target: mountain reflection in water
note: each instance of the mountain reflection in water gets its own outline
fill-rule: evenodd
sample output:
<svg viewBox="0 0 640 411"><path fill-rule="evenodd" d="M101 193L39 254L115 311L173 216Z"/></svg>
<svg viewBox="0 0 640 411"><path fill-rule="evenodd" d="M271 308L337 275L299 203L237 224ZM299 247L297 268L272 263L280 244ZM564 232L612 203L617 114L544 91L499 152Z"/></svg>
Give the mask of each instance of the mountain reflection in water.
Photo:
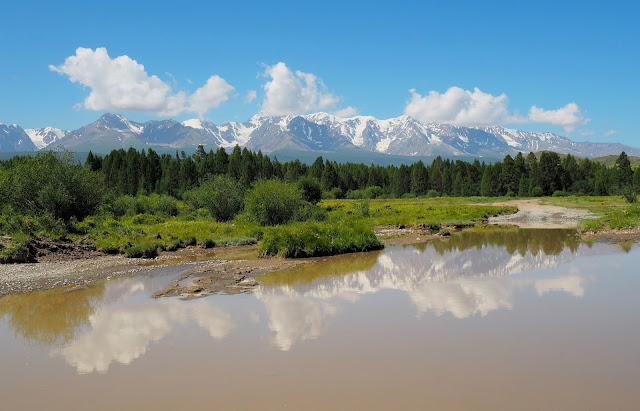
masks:
<svg viewBox="0 0 640 411"><path fill-rule="evenodd" d="M0 299L0 318L5 317L10 328L22 338L50 346L53 357L60 356L80 373L106 372L112 363L129 364L146 353L152 343L160 341L180 326L191 325L203 330L214 340L225 339L235 328L252 327L251 332L265 337L279 350L287 351L300 341L318 339L329 329L331 321L364 296L394 289L407 295L419 318L429 311L439 316L449 313L453 318L462 319L478 314L484 316L498 309L514 307L514 291L532 286L538 296L557 290L576 297L583 296L591 277L569 264L578 257L629 252L618 245L582 242L573 230L519 230L509 229L494 232L467 231L423 244L404 246L391 246L382 251L324 258L292 270L262 275L253 296L215 296L188 302L175 299L150 299L151 295L174 277L135 277L96 283L88 288L65 293L55 290L10 296ZM230 299L244 298L247 303L244 312L233 311L227 307ZM570 265L560 273L544 271L562 265ZM256 303L263 308L264 316L257 314ZM526 272L533 275L512 275ZM240 321L241 316L252 321Z"/></svg>

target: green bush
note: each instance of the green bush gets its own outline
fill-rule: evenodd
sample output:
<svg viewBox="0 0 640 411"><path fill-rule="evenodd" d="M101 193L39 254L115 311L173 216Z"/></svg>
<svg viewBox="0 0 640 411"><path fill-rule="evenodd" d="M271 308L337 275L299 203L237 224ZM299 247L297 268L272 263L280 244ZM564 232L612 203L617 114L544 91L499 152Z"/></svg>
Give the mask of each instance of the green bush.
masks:
<svg viewBox="0 0 640 411"><path fill-rule="evenodd" d="M543 195L543 191L541 187L537 186L535 186L531 191L530 195L533 197L540 197Z"/></svg>
<svg viewBox="0 0 640 411"><path fill-rule="evenodd" d="M155 215L145 214L140 214L133 216L130 220L132 224L144 225L151 224L156 224L164 222L166 220L163 218Z"/></svg>
<svg viewBox="0 0 640 411"><path fill-rule="evenodd" d="M346 199L360 199L364 198L364 191L362 190L349 190L346 195Z"/></svg>
<svg viewBox="0 0 640 411"><path fill-rule="evenodd" d="M315 178L309 177L303 177L298 181L297 185L300 190L302 194L303 199L311 204L317 204L322 198L322 189L320 184Z"/></svg>
<svg viewBox="0 0 640 411"><path fill-rule="evenodd" d="M622 195L628 203L634 204L634 203L638 202L638 194L630 187L625 187L622 191Z"/></svg>
<svg viewBox="0 0 640 411"><path fill-rule="evenodd" d="M129 247L124 250L127 257L132 258L155 258L158 254L158 248L160 245L159 243L152 242L148 243L144 243L137 245Z"/></svg>
<svg viewBox="0 0 640 411"><path fill-rule="evenodd" d="M255 183L253 187L247 193L245 199L245 210L250 217L262 225L275 225L287 223L294 217L303 203L302 195L300 191L295 185L276 180L262 180Z"/></svg>
<svg viewBox="0 0 640 411"><path fill-rule="evenodd" d="M12 207L18 214L39 216L47 214L51 216L56 220L61 219L68 222L72 217L81 220L94 212L101 198L101 186L96 175L79 164L74 162L72 152L61 152L45 151L32 156L17 156L5 162L0 163L2 178L0 178L0 207L5 206Z"/></svg>
<svg viewBox="0 0 640 411"><path fill-rule="evenodd" d="M381 196L383 191L381 187L377 186L370 186L372 187L367 187L363 192L363 198L368 199L373 199L377 198Z"/></svg>
<svg viewBox="0 0 640 411"><path fill-rule="evenodd" d="M328 216L328 212L324 208L308 203L303 203L303 205L299 208L294 216L293 220L301 222L310 220L317 221L322 221L326 220Z"/></svg>
<svg viewBox="0 0 640 411"><path fill-rule="evenodd" d="M432 198L439 197L440 195L438 191L432 189L428 191L426 195L428 198Z"/></svg>
<svg viewBox="0 0 640 411"><path fill-rule="evenodd" d="M344 195L343 190L338 187L334 188L330 191L332 197L330 198L339 199L343 199L344 197Z"/></svg>
<svg viewBox="0 0 640 411"><path fill-rule="evenodd" d="M219 175L213 180L206 181L198 188L185 193L184 199L196 209L202 208L207 209L216 220L222 222L231 220L242 211L243 207L244 195L242 187L233 178L223 175Z"/></svg>
<svg viewBox="0 0 640 411"><path fill-rule="evenodd" d="M178 204L176 199L170 196L164 195L160 196L156 195L152 195L150 198L150 209L151 213L157 215L165 217L177 216L178 212Z"/></svg>
<svg viewBox="0 0 640 411"><path fill-rule="evenodd" d="M369 217L370 215L370 202L367 200L362 200L364 201L359 201L354 204L354 214L360 217Z"/></svg>

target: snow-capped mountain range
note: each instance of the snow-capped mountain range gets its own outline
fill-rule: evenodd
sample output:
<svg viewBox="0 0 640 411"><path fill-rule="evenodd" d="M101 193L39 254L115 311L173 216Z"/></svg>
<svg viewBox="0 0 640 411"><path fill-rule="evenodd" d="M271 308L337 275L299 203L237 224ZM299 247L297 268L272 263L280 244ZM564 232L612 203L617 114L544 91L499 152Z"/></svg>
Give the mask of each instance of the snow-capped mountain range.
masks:
<svg viewBox="0 0 640 411"><path fill-rule="evenodd" d="M180 123L173 120L149 121L145 123L132 122L120 114L105 114L96 121L79 129L67 132L53 127L23 130L18 125L8 126L0 125L0 151L26 151L39 149L64 147L76 151L108 152L113 149L130 147L141 148L149 147L178 149L193 148L201 144L208 148L241 146L267 153L283 149L327 152L345 149L359 149L364 151L407 156L482 156L493 157L522 152L526 153L546 150L589 157L617 154L623 151L630 155L640 155L640 149L616 143L575 142L565 137L546 132L540 133L521 131L499 127L463 127L434 123L424 124L408 116L404 116L383 120L368 116L344 118L325 113L304 115L268 116L257 114L244 123L230 122L218 125L206 120L192 119Z"/></svg>

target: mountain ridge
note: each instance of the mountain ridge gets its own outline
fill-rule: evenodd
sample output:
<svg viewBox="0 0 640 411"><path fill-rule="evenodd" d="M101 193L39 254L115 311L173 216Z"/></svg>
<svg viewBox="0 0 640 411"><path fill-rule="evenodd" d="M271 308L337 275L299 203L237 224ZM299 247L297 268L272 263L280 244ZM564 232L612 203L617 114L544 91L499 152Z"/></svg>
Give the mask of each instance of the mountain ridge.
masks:
<svg viewBox="0 0 640 411"><path fill-rule="evenodd" d="M405 156L430 156L441 155L451 157L462 156L493 157L520 152L550 151L590 158L618 154L623 151L630 155L640 155L640 148L614 143L577 142L549 132L529 132L496 126L482 127L465 127L436 123L422 123L406 115L388 119L379 119L369 116L338 117L327 113L316 113L304 115L268 116L258 113L243 123L231 121L218 125L204 119L191 119L180 122L173 120L154 120L143 123L134 122L119 114L107 113L91 124L68 132L51 127L40 129L14 130L13 144L3 144L0 140L0 151L24 151L47 148L65 148L77 151L108 151L121 148L147 148L186 149L198 146L231 148L236 145L269 153L280 150L323 152L357 149L375 153ZM29 140L28 144L23 141L21 146L15 145L25 134Z"/></svg>

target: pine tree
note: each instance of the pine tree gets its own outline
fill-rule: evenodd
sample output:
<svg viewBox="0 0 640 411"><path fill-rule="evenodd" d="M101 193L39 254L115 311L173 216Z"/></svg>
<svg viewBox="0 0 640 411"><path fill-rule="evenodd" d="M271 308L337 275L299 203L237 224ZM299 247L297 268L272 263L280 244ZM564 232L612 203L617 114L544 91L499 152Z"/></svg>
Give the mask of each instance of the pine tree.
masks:
<svg viewBox="0 0 640 411"><path fill-rule="evenodd" d="M529 196L529 179L525 175L521 175L519 183L518 194L519 197L525 197Z"/></svg>
<svg viewBox="0 0 640 411"><path fill-rule="evenodd" d="M418 162L412 165L411 172L411 192L417 195L422 195L426 194L429 188L428 183L428 173L427 169L422 161L418 161Z"/></svg>
<svg viewBox="0 0 640 411"><path fill-rule="evenodd" d="M325 191L329 191L334 188L338 186L338 176L334 164L330 162L327 162L322 173L321 178L321 182L322 186Z"/></svg>
<svg viewBox="0 0 640 411"><path fill-rule="evenodd" d="M618 157L615 162L616 178L618 187L621 188L631 185L633 180L633 173L629 159L624 150Z"/></svg>
<svg viewBox="0 0 640 411"><path fill-rule="evenodd" d="M324 163L323 159L320 155L314 162L309 169L309 175L319 181L321 179L323 170L324 170Z"/></svg>
<svg viewBox="0 0 640 411"><path fill-rule="evenodd" d="M242 159L242 152L239 146L236 145L228 159L228 168L227 174L236 180L239 180L240 178Z"/></svg>

